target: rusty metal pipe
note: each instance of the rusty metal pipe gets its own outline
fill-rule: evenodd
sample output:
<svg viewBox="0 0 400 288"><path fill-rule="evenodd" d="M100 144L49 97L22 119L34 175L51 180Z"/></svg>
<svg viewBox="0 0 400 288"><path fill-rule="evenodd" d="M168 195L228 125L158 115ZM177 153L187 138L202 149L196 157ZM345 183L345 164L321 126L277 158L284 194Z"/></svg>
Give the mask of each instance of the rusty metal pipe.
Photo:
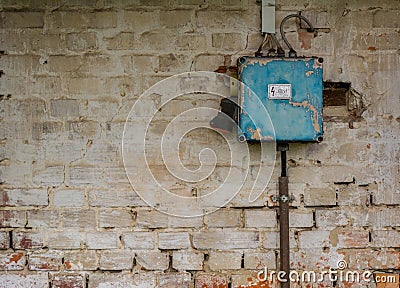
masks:
<svg viewBox="0 0 400 288"><path fill-rule="evenodd" d="M286 173L287 167L286 151L289 149L288 143L278 143L277 150L281 152L281 177L279 177L279 214L280 236L280 271L286 272L285 273L284 277L280 277L287 281L281 281L281 288L290 288L290 281L289 277L290 271L290 254L289 231L289 193L288 184L289 180Z"/></svg>
<svg viewBox="0 0 400 288"><path fill-rule="evenodd" d="M285 276L286 282L281 282L281 288L289 288L290 286L289 278L290 268L290 256L289 233L289 206L288 183L288 177L282 175L279 179L279 193L280 197L279 206L279 212L280 216L279 220L280 224L280 271L285 271Z"/></svg>

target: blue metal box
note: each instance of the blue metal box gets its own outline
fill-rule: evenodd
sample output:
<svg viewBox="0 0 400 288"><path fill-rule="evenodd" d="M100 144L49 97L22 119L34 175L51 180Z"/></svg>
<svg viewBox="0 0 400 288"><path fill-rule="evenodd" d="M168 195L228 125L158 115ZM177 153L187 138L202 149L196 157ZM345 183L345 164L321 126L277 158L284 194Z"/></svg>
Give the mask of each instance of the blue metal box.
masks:
<svg viewBox="0 0 400 288"><path fill-rule="evenodd" d="M279 142L311 142L321 141L323 133L322 106L323 81L322 76L322 58L278 58L256 57L241 57L238 61L239 78L246 86L239 94L241 110L239 117L240 136L243 140L254 141L275 140ZM271 120L265 118L266 113L260 110L260 102L266 108ZM249 87L259 99L254 99L254 94L248 92Z"/></svg>

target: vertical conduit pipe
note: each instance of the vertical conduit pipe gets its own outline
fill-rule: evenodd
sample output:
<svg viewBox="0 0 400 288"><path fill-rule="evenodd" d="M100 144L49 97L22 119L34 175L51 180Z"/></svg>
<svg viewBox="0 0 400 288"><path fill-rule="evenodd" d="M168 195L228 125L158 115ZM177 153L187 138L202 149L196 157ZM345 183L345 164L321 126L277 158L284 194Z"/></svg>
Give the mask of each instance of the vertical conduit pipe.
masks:
<svg viewBox="0 0 400 288"><path fill-rule="evenodd" d="M290 268L290 256L289 233L289 198L288 179L286 171L287 169L286 165L287 161L286 156L286 152L289 148L289 143L278 143L277 150L281 152L281 175L279 178L279 214L280 236L280 271L285 272L284 277L280 277L285 280L281 282L281 288L290 288L290 282L289 278Z"/></svg>

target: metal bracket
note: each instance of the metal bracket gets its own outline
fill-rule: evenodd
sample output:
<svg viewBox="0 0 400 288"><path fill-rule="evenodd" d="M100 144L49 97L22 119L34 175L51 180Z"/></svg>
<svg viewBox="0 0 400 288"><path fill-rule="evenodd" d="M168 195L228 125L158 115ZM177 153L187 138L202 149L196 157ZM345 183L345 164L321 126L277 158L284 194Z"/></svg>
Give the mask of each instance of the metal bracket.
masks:
<svg viewBox="0 0 400 288"><path fill-rule="evenodd" d="M280 196L276 195L273 195L271 198L272 201L276 203L277 202L281 201L285 203L286 202L293 202L295 199L293 195L290 195L289 197L285 195Z"/></svg>

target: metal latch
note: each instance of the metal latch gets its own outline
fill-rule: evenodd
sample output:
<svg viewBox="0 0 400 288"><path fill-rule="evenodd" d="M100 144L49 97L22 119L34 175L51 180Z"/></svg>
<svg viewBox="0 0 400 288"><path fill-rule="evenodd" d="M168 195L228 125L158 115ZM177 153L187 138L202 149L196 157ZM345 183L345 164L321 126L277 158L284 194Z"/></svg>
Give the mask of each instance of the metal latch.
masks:
<svg viewBox="0 0 400 288"><path fill-rule="evenodd" d="M279 195L273 195L271 198L272 201L276 203L277 202L281 201L285 203L286 202L293 202L295 199L293 195L290 195L289 197L285 195L277 196Z"/></svg>

